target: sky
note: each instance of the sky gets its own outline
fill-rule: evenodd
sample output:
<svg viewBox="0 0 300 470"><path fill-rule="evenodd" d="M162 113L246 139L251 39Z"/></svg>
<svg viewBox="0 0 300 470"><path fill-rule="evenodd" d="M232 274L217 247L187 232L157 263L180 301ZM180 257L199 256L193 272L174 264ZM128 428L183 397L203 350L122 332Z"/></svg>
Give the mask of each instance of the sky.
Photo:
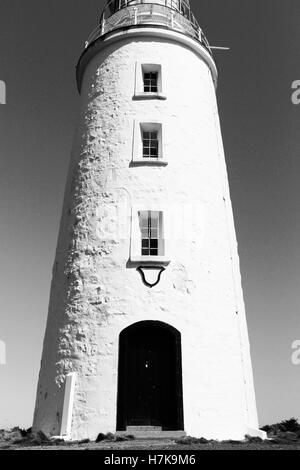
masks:
<svg viewBox="0 0 300 470"><path fill-rule="evenodd" d="M300 107L291 103L291 83L300 78L300 0L191 0L192 9L212 46L230 46L230 52L214 52L219 71L218 99L239 249L260 426L294 416L300 419L300 366L292 365L292 343L300 338L299 294L300 290L300 207L299 190L300 168ZM79 102L75 79L75 66L89 34L96 25L105 2L97 0L0 0L0 77L7 85L7 105L0 105L0 339L6 343L8 363L0 366L0 428L13 426L30 427L32 420L43 338L46 322L52 269L71 147L77 119Z"/></svg>

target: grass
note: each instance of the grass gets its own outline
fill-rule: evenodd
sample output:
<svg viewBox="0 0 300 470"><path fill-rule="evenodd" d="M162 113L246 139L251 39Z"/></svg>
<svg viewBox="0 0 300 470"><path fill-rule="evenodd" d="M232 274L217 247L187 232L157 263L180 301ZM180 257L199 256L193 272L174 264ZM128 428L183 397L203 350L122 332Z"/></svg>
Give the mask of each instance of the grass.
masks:
<svg viewBox="0 0 300 470"><path fill-rule="evenodd" d="M0 450L84 450L115 451L119 450L128 451L137 451L139 450L156 451L162 450L167 451L183 451L190 450L194 451L217 450L300 450L300 442L296 443L278 443L270 441L259 443L228 441L224 442L210 441L205 444L193 439L189 442L178 442L171 440L152 440L116 441L103 441L99 443L94 442L84 443L86 442L61 443L45 443L32 445L32 443L8 443L0 444Z"/></svg>
<svg viewBox="0 0 300 470"><path fill-rule="evenodd" d="M8 431L0 430L0 450L112 450L146 450L150 451L167 450L177 451L194 450L284 450L300 450L300 426L297 420L293 419L263 428L268 433L269 439L264 441L257 437L245 436L245 441L232 441L234 440L222 441L208 440L204 438L197 438L189 436L179 439L135 439L133 435L106 434L100 433L94 443L88 439L74 442L66 442L60 439L52 440L40 432L36 435L32 435L31 430L24 430L17 428Z"/></svg>

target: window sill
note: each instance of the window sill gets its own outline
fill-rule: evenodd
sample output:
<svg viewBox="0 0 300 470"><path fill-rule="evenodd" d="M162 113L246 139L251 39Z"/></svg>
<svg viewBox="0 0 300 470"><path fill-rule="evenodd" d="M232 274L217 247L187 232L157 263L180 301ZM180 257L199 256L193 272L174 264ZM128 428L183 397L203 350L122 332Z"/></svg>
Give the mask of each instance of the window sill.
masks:
<svg viewBox="0 0 300 470"><path fill-rule="evenodd" d="M168 164L168 162L167 161L162 159L146 158L137 158L131 161L131 166L150 166L167 166Z"/></svg>
<svg viewBox="0 0 300 470"><path fill-rule="evenodd" d="M159 93L153 92L155 93L149 92L136 92L133 98L135 100L151 100L156 99L161 100L165 100L168 98L163 93L157 92Z"/></svg>
<svg viewBox="0 0 300 470"><path fill-rule="evenodd" d="M146 266L148 265L153 266L166 266L170 264L171 260L165 256L134 256L130 258L130 262L134 264Z"/></svg>

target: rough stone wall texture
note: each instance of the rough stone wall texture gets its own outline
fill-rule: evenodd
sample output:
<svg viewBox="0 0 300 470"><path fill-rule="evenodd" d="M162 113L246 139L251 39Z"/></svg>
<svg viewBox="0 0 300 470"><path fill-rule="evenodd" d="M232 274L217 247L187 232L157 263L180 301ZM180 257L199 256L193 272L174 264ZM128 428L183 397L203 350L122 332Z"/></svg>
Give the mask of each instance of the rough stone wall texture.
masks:
<svg viewBox="0 0 300 470"><path fill-rule="evenodd" d="M222 439L242 439L248 427L257 428L257 420L248 337L241 284L238 255L216 99L212 78L207 65L192 51L170 40L127 39L102 49L86 68L82 90L79 126L75 139L66 191L55 263L33 428L51 435L59 435L66 373L77 372L72 438L94 438L98 432L116 432L118 357L118 343L120 332L130 325L142 320L159 320L175 327L182 335L183 390L185 431L190 435ZM171 260L158 285L151 290L142 283L140 275L130 263L131 206L162 204L169 206L172 214L172 229L166 241ZM162 121L166 123L164 136L165 156L169 163L167 167L131 167L134 123L136 119ZM168 100L133 100L135 84L136 62L162 64L163 88Z"/></svg>

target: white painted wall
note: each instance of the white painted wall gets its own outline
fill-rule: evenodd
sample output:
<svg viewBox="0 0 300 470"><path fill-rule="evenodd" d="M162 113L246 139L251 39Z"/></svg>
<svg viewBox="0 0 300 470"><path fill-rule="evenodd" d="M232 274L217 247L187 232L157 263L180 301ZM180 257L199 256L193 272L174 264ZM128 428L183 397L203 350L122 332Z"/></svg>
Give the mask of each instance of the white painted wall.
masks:
<svg viewBox="0 0 300 470"><path fill-rule="evenodd" d="M77 372L72 431L72 439L95 438L99 432L116 432L117 395L118 340L121 330L136 322L146 320L160 320L178 329L182 336L183 385L185 431L190 435L221 439L241 439L252 428L258 428L247 330L241 284L237 249L214 86L208 66L194 51L174 41L124 36L124 41L112 44L108 41L88 65L83 81L79 124L74 144L57 251L34 423L34 430L42 429L46 434L57 435L60 428L65 376L71 372ZM162 275L161 283L153 289L146 288L136 267L128 265L130 253L131 207L140 205L149 207L163 205L167 207L171 228L167 241L171 262ZM166 129L164 137L164 156L169 166L131 167L134 124L136 120L163 121ZM168 100L133 100L136 80L136 62L162 64L163 90Z"/></svg>

